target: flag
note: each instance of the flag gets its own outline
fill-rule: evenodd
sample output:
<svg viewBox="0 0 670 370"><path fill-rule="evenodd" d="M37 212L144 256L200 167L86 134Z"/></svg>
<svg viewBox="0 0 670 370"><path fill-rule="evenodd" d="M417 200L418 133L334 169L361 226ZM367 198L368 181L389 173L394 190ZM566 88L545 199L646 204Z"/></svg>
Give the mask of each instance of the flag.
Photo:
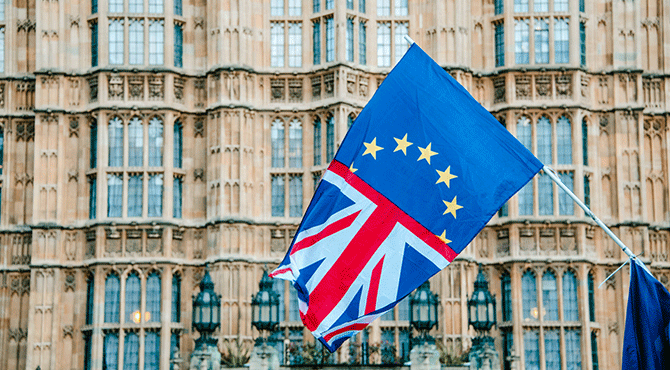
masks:
<svg viewBox="0 0 670 370"><path fill-rule="evenodd" d="M348 338L359 332L432 276L448 265L468 244L502 205L541 169L542 164L457 82L414 43L386 78L349 130L334 159L325 172L284 259L270 276L290 280L297 290L301 318L304 324L330 351L334 351Z"/></svg>
<svg viewBox="0 0 670 370"><path fill-rule="evenodd" d="M631 262L631 273L625 327L622 363L622 369L627 370L643 369L648 370L665 370L670 369L670 293L663 285L640 265L638 260L634 258Z"/></svg>

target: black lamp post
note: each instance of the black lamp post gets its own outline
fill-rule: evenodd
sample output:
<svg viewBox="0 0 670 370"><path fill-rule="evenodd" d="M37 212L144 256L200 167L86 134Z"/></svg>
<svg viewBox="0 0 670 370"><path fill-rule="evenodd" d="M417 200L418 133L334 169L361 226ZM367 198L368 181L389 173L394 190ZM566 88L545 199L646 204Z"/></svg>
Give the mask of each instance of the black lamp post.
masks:
<svg viewBox="0 0 670 370"><path fill-rule="evenodd" d="M487 342L492 342L494 339L487 335L489 330L496 324L496 303L494 298L488 290L488 283L480 264L479 272L475 281L473 294L468 301L469 324L472 325L479 335L473 341L473 347Z"/></svg>
<svg viewBox="0 0 670 370"><path fill-rule="evenodd" d="M419 343L431 342L434 340L427 334L437 323L437 311L438 299L437 295L430 290L430 285L429 281L426 281L410 295L409 305L410 311L410 325L418 331L420 332Z"/></svg>
<svg viewBox="0 0 670 370"><path fill-rule="evenodd" d="M251 305L252 309L252 326L261 332L261 341L265 340L263 333L266 331L271 332L276 330L279 324L279 296L272 288L273 283L265 270L259 284L259 290L257 294L252 297Z"/></svg>
<svg viewBox="0 0 670 370"><path fill-rule="evenodd" d="M205 275L200 283L200 291L197 296L193 299L193 316L192 325L200 334L200 338L196 340L196 349L204 349L205 346L216 346L217 339L210 336L220 324L220 297L214 291L214 285L207 268Z"/></svg>

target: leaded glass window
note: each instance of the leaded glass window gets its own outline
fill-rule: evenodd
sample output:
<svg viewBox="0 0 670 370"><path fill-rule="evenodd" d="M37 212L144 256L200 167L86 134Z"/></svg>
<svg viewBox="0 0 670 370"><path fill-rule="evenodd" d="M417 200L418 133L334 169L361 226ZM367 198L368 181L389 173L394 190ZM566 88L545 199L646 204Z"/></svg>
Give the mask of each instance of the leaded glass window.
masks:
<svg viewBox="0 0 670 370"><path fill-rule="evenodd" d="M495 0L494 3L494 14L497 15L502 14L504 9L504 0Z"/></svg>
<svg viewBox="0 0 670 370"><path fill-rule="evenodd" d="M148 199L148 217L162 217L163 190L163 174L149 174Z"/></svg>
<svg viewBox="0 0 670 370"><path fill-rule="evenodd" d="M545 173L540 173L538 180L538 187L539 209L539 213L544 216L549 215L553 215L554 213L553 183L550 177Z"/></svg>
<svg viewBox="0 0 670 370"><path fill-rule="evenodd" d="M108 275L105 282L104 321L106 323L119 323L120 301L120 279L114 272L113 274Z"/></svg>
<svg viewBox="0 0 670 370"><path fill-rule="evenodd" d="M359 24L359 63L363 65L367 64L366 45L366 26L365 24L362 20ZM361 1L363 0L358 0Z"/></svg>
<svg viewBox="0 0 670 370"><path fill-rule="evenodd" d="M113 117L109 122L108 130L109 144L109 167L119 167L123 166L123 125L121 119L118 117Z"/></svg>
<svg viewBox="0 0 670 370"><path fill-rule="evenodd" d="M348 10L353 10L354 8L354 1L352 0L346 0L346 6Z"/></svg>
<svg viewBox="0 0 670 370"><path fill-rule="evenodd" d="M565 346L566 360L567 370L578 370L582 369L581 362L580 329L565 329Z"/></svg>
<svg viewBox="0 0 670 370"><path fill-rule="evenodd" d="M567 192L561 191L559 194L559 215L574 215L574 202L570 197ZM565 184L567 188L573 191L573 186L574 182L573 177L573 172L560 172L559 177L564 184Z"/></svg>
<svg viewBox="0 0 670 370"><path fill-rule="evenodd" d="M515 13L524 12L528 12L528 0L514 0L514 11Z"/></svg>
<svg viewBox="0 0 670 370"><path fill-rule="evenodd" d="M97 210L97 179L94 175L88 178L89 182L89 219L94 219L98 215L96 214Z"/></svg>
<svg viewBox="0 0 670 370"><path fill-rule="evenodd" d="M387 22L378 22L377 37L377 65L380 67L389 67L391 64L391 24Z"/></svg>
<svg viewBox="0 0 670 370"><path fill-rule="evenodd" d="M183 66L183 26L180 24L174 24L174 63L175 67L182 68Z"/></svg>
<svg viewBox="0 0 670 370"><path fill-rule="evenodd" d="M139 370L139 339L138 335L134 332L129 332L125 334L124 341L124 349L123 370Z"/></svg>
<svg viewBox="0 0 670 370"><path fill-rule="evenodd" d="M544 331L545 358L546 369L561 369L560 346L560 335L558 329L550 329Z"/></svg>
<svg viewBox="0 0 670 370"><path fill-rule="evenodd" d="M569 0L554 0L554 11L557 12L568 12L568 8Z"/></svg>
<svg viewBox="0 0 670 370"><path fill-rule="evenodd" d="M322 151L321 134L322 136L321 129L321 121L319 117L314 119L313 136L313 141L314 165L321 165Z"/></svg>
<svg viewBox="0 0 670 370"><path fill-rule="evenodd" d="M392 0L377 0L377 15L380 16L390 16L390 1Z"/></svg>
<svg viewBox="0 0 670 370"><path fill-rule="evenodd" d="M149 275L146 282L146 309L148 316L144 318L145 321L152 322L160 322L161 294L161 279L158 273L154 272Z"/></svg>
<svg viewBox="0 0 670 370"><path fill-rule="evenodd" d="M91 0L91 14L96 14L98 11L98 0Z"/></svg>
<svg viewBox="0 0 670 370"><path fill-rule="evenodd" d="M105 334L103 347L103 368L106 370L114 370L118 369L118 361L119 339L117 332L109 332Z"/></svg>
<svg viewBox="0 0 670 370"><path fill-rule="evenodd" d="M149 122L148 131L149 141L148 139L149 160L149 166L154 167L158 167L162 166L163 149L164 137L164 129L162 120L157 117L153 117Z"/></svg>
<svg viewBox="0 0 670 370"><path fill-rule="evenodd" d="M284 14L284 0L271 0L271 16L283 16Z"/></svg>
<svg viewBox="0 0 670 370"><path fill-rule="evenodd" d="M585 23L581 22L580 21L580 26L579 30L580 34L580 62L581 66L585 66L586 64L586 38Z"/></svg>
<svg viewBox="0 0 670 370"><path fill-rule="evenodd" d="M335 133L334 118L332 115L327 118L326 127L326 160L328 164L333 160L335 152Z"/></svg>
<svg viewBox="0 0 670 370"><path fill-rule="evenodd" d="M587 207L590 207L590 180L588 176L584 176L583 180L585 181L583 182L584 188L584 202Z"/></svg>
<svg viewBox="0 0 670 370"><path fill-rule="evenodd" d="M564 314L563 321L578 321L579 319L578 303L577 284L575 273L569 270L563 274L562 284L563 296L563 308Z"/></svg>
<svg viewBox="0 0 670 370"><path fill-rule="evenodd" d="M320 12L320 0L312 0L313 2L313 13L317 13Z"/></svg>
<svg viewBox="0 0 670 370"><path fill-rule="evenodd" d="M591 332L591 344L592 358L592 362L593 370L599 370L598 351L597 336L595 332Z"/></svg>
<svg viewBox="0 0 670 370"><path fill-rule="evenodd" d="M503 351L503 355L502 359L504 366L504 370L511 370L511 361L510 361L512 353L514 347L513 340L513 333L510 331L503 331L502 334L503 343L502 347Z"/></svg>
<svg viewBox="0 0 670 370"><path fill-rule="evenodd" d="M289 217L301 217L302 215L303 194L302 189L303 188L302 181L302 175L290 175L289 182Z"/></svg>
<svg viewBox="0 0 670 370"><path fill-rule="evenodd" d="M366 12L366 0L358 0L359 8L359 12L364 13Z"/></svg>
<svg viewBox="0 0 670 370"><path fill-rule="evenodd" d="M175 120L173 128L173 166L176 168L182 168L183 156L183 125L179 120Z"/></svg>
<svg viewBox="0 0 670 370"><path fill-rule="evenodd" d="M182 205L183 181L181 177L177 177L175 176L173 180L173 218L182 218Z"/></svg>
<svg viewBox="0 0 670 370"><path fill-rule="evenodd" d="M87 278L86 303L86 319L85 324L89 325L93 324L94 308L94 299L95 301L94 293L94 289L95 283L93 274Z"/></svg>
<svg viewBox="0 0 670 370"><path fill-rule="evenodd" d="M144 6L144 0L130 0L128 1L129 5L129 13L143 13L144 11L143 4Z"/></svg>
<svg viewBox="0 0 670 370"><path fill-rule="evenodd" d="M173 0L174 8L174 14L180 16L184 15L183 14L183 0Z"/></svg>
<svg viewBox="0 0 670 370"><path fill-rule="evenodd" d="M144 64L144 19L131 19L129 22L129 64L134 65L140 65Z"/></svg>
<svg viewBox="0 0 670 370"><path fill-rule="evenodd" d="M505 53L504 30L504 23L496 23L495 26L495 63L496 67L500 67L505 65Z"/></svg>
<svg viewBox="0 0 670 370"><path fill-rule="evenodd" d="M97 67L98 65L98 24L96 23L92 23L90 24L91 32L91 66L93 67Z"/></svg>
<svg viewBox="0 0 670 370"><path fill-rule="evenodd" d="M549 0L535 0L533 1L534 5L534 11L537 12L548 12L549 10Z"/></svg>
<svg viewBox="0 0 670 370"><path fill-rule="evenodd" d="M289 124L289 167L294 168L302 168L302 123L297 119L293 119Z"/></svg>
<svg viewBox="0 0 670 370"><path fill-rule="evenodd" d="M536 18L535 21L534 35L535 37L535 64L545 64L549 63L549 26L548 19L544 18Z"/></svg>
<svg viewBox="0 0 670 370"><path fill-rule="evenodd" d="M524 333L524 348L525 370L540 370L539 342L539 334L537 330L526 330Z"/></svg>
<svg viewBox="0 0 670 370"><path fill-rule="evenodd" d="M346 37L346 51L347 61L352 62L354 61L354 18L347 18Z"/></svg>
<svg viewBox="0 0 670 370"><path fill-rule="evenodd" d="M171 320L176 323L181 321L181 275L177 273L174 273L172 278L171 301Z"/></svg>
<svg viewBox="0 0 670 370"><path fill-rule="evenodd" d="M355 120L355 116L352 114L350 114L347 118L347 129L350 129L353 124Z"/></svg>
<svg viewBox="0 0 670 370"><path fill-rule="evenodd" d="M555 30L554 34L555 44L555 63L569 63L569 38L568 19L562 18L555 18Z"/></svg>
<svg viewBox="0 0 670 370"><path fill-rule="evenodd" d="M530 271L526 271L522 277L522 303L523 319L527 321L528 320L537 320L538 316L537 293L536 282L536 278L534 273Z"/></svg>
<svg viewBox="0 0 670 370"><path fill-rule="evenodd" d="M533 184L531 180L519 191L518 195L519 215L524 216L533 214L533 201L534 195ZM523 116L518 119L517 123L516 132L518 140L530 151L532 152L533 148L532 142L531 123L529 117Z"/></svg>
<svg viewBox="0 0 670 370"><path fill-rule="evenodd" d="M128 178L128 217L142 217L143 199L143 176L140 174L130 174Z"/></svg>
<svg viewBox="0 0 670 370"><path fill-rule="evenodd" d="M285 166L285 146L284 142L285 138L284 127L284 122L280 119L275 119L272 123L271 130L272 152L272 167L280 168Z"/></svg>
<svg viewBox="0 0 670 370"><path fill-rule="evenodd" d="M316 65L320 64L321 58L321 41L320 22L317 20L313 22L313 64Z"/></svg>
<svg viewBox="0 0 670 370"><path fill-rule="evenodd" d="M109 63L119 65L124 63L124 19L110 19L109 24L109 31L108 35L109 43L108 45Z"/></svg>
<svg viewBox="0 0 670 370"><path fill-rule="evenodd" d="M529 64L529 19L515 19L515 64Z"/></svg>
<svg viewBox="0 0 670 370"><path fill-rule="evenodd" d="M325 19L326 43L326 62L330 62L334 61L335 55L335 39L334 22L332 17L330 17Z"/></svg>
<svg viewBox="0 0 670 370"><path fill-rule="evenodd" d="M300 0L288 0L288 15L291 16L299 16L301 15L302 1Z"/></svg>
<svg viewBox="0 0 670 370"><path fill-rule="evenodd" d="M284 26L283 22L271 22L271 67L284 67Z"/></svg>
<svg viewBox="0 0 670 370"><path fill-rule="evenodd" d="M131 167L141 167L143 164L143 153L144 135L142 121L137 117L133 117L130 121L128 127L128 134L129 138L128 143L128 165Z"/></svg>
<svg viewBox="0 0 670 370"><path fill-rule="evenodd" d="M283 217L284 215L285 200L284 185L284 175L273 175L271 185L271 200L272 216L277 217Z"/></svg>
<svg viewBox="0 0 670 370"><path fill-rule="evenodd" d="M108 174L107 180L108 190L108 202L107 217L122 217L123 186L122 174Z"/></svg>
<svg viewBox="0 0 670 370"><path fill-rule="evenodd" d="M501 277L502 306L502 321L508 321L512 320L512 306L511 283L511 278L509 273L504 273Z"/></svg>
<svg viewBox="0 0 670 370"><path fill-rule="evenodd" d="M557 138L557 147L558 151L557 156L558 164L572 164L572 142L571 123L569 118L565 116L561 116L558 120L556 124Z"/></svg>
<svg viewBox="0 0 670 370"><path fill-rule="evenodd" d="M407 42L404 38L404 36L408 35L408 22L396 22L395 27L396 25L394 39L395 37L395 64L401 60L409 46Z"/></svg>
<svg viewBox="0 0 670 370"><path fill-rule="evenodd" d="M588 166L589 162L588 157L588 122L586 118L585 117L582 121L582 149L583 161L583 165Z"/></svg>
<svg viewBox="0 0 670 370"><path fill-rule="evenodd" d="M91 365L92 355L92 340L91 333L89 332L85 332L84 335L84 370L88 370L92 369L92 363Z"/></svg>
<svg viewBox="0 0 670 370"><path fill-rule="evenodd" d="M546 271L542 278L542 297L544 320L549 321L556 321L559 319L558 314L558 297L556 275L551 271Z"/></svg>
<svg viewBox="0 0 670 370"><path fill-rule="evenodd" d="M171 360L177 358L180 351L180 337L179 333L175 332L173 332L172 334L171 332L170 343L170 358Z"/></svg>
<svg viewBox="0 0 670 370"><path fill-rule="evenodd" d="M141 320L140 301L141 297L140 292L140 279L137 273L132 272L126 279L125 292L125 313L124 322L134 323L138 324Z"/></svg>
<svg viewBox="0 0 670 370"><path fill-rule="evenodd" d="M396 17L397 16L407 16L408 14L408 0L395 0L394 8Z"/></svg>
<svg viewBox="0 0 670 370"><path fill-rule="evenodd" d="M150 20L149 25L149 65L160 65L164 64L164 21L161 19L157 19L155 20ZM151 4L150 7L151 10Z"/></svg>
<svg viewBox="0 0 670 370"><path fill-rule="evenodd" d="M589 311L589 319L592 323L596 321L595 312L595 298L594 279L593 274L589 273L588 276L588 289Z"/></svg>
<svg viewBox="0 0 670 370"><path fill-rule="evenodd" d="M302 67L302 23L290 23L288 31L288 67Z"/></svg>
<svg viewBox="0 0 670 370"><path fill-rule="evenodd" d="M108 6L109 4L108 11L110 13L122 13L123 11L123 0L108 0Z"/></svg>
<svg viewBox="0 0 670 370"><path fill-rule="evenodd" d="M149 13L163 13L164 11L164 0L149 0Z"/></svg>
<svg viewBox="0 0 670 370"><path fill-rule="evenodd" d="M537 156L539 160L545 164L552 164L552 129L550 120L546 116L542 116L537 122Z"/></svg>

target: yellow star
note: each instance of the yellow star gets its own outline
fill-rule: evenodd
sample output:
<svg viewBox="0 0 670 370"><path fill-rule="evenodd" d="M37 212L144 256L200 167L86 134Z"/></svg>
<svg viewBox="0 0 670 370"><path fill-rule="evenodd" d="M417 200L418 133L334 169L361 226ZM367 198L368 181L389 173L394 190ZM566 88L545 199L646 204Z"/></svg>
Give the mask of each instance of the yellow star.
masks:
<svg viewBox="0 0 670 370"><path fill-rule="evenodd" d="M367 143L363 142L366 148L365 153L364 151L363 156L367 154L371 154L375 160L376 158L376 152L383 149L382 147L376 145L376 138L374 138L371 143Z"/></svg>
<svg viewBox="0 0 670 370"><path fill-rule="evenodd" d="M448 186L446 187L450 187L450 180L456 178L457 178L457 176L450 173L450 166L448 166L448 167L445 171L441 171L437 170L437 174L438 173L440 177L436 183L437 184L443 182Z"/></svg>
<svg viewBox="0 0 670 370"><path fill-rule="evenodd" d="M354 173L358 170L352 166L354 166L354 163L353 160L349 168L352 173Z"/></svg>
<svg viewBox="0 0 670 370"><path fill-rule="evenodd" d="M454 218L456 218L456 211L459 209L463 208L463 207L457 204L457 197L455 196L451 202L443 201L447 208L443 214L444 215L448 214L446 213L451 213Z"/></svg>
<svg viewBox="0 0 670 370"><path fill-rule="evenodd" d="M445 237L446 233L446 230L444 230L442 234L439 236L437 237L441 240L446 244L453 242Z"/></svg>
<svg viewBox="0 0 670 370"><path fill-rule="evenodd" d="M438 154L437 152L433 152L431 149L431 143L429 143L427 147L423 148L419 147L419 149L421 152L421 154L417 161L420 161L421 159L425 159L430 165L430 157L434 156L434 155Z"/></svg>
<svg viewBox="0 0 670 370"><path fill-rule="evenodd" d="M412 145L413 143L407 141L407 134L405 134L405 136L401 139L395 138L393 139L397 142L397 146L394 151L395 152L401 150L402 150L405 155L406 155L406 149L407 147Z"/></svg>

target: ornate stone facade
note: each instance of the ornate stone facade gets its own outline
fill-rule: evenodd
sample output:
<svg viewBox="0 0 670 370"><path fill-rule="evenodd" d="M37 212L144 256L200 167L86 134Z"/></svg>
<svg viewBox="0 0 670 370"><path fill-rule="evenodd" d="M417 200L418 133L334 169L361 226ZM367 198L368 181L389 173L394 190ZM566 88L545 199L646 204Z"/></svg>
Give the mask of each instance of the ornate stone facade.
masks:
<svg viewBox="0 0 670 370"><path fill-rule="evenodd" d="M106 348L121 351L137 340L144 348L158 340L157 368L168 369L175 349L186 359L194 348L190 299L208 264L221 300L222 327L216 332L222 352L230 341L250 341L258 335L250 326L250 302L264 269L280 262L324 169L350 125L394 65L383 62L403 53L389 32L389 45L377 45L377 30L386 27L397 36L405 26L409 35L541 159L552 166L635 253L640 254L663 284L670 286L668 135L667 55L663 41L670 39L670 12L656 1L614 3L549 0L551 16L514 13L514 1L408 1L407 11L394 9L403 1L387 1L390 12L375 8L385 1L320 1L316 13L310 0L144 1L140 15L115 11L111 3L129 5L127 1L2 1L3 69L0 73L0 125L2 132L0 247L0 369L84 369L102 369ZM512 198L453 264L433 278L430 285L440 298L440 322L432 334L455 354L468 349L474 333L467 325L466 302L481 262L499 306L495 343L501 354L516 352L522 369L552 362L549 346L558 345L562 369L577 358L582 369L620 369L628 276L625 268L600 289L594 288L625 259L612 241L540 175L519 195ZM545 64L531 39L529 63L515 57L514 22L547 18L553 26L568 18L568 60L559 64L553 37ZM356 338L357 343L391 342L399 356L407 356L408 320L400 306ZM278 283L284 302L282 331L271 339L285 351L284 343L311 339L299 321L294 296L288 284ZM273 63L272 31L277 23L288 33L292 24L301 24L300 48L281 43L282 66ZM163 33L142 43L139 54L130 55L129 29L135 24ZM111 42L111 23L125 26L120 50ZM315 57L313 22L320 22L319 58ZM355 357L346 344L335 358L344 363ZM347 49L349 21L355 21L352 55ZM496 51L496 30L502 30L502 65ZM151 356L139 352L138 362L150 367ZM272 189L282 181L281 205ZM272 141L280 127L285 140ZM161 56L154 49L159 39L163 42ZM281 4L283 11L271 11L271 4ZM289 9L289 3L301 4L300 11ZM508 368L507 357L501 355L502 369ZM289 153L275 163L279 151ZM112 52L121 50L119 64ZM335 24L331 39L326 28ZM580 31L586 35L581 50Z"/></svg>

